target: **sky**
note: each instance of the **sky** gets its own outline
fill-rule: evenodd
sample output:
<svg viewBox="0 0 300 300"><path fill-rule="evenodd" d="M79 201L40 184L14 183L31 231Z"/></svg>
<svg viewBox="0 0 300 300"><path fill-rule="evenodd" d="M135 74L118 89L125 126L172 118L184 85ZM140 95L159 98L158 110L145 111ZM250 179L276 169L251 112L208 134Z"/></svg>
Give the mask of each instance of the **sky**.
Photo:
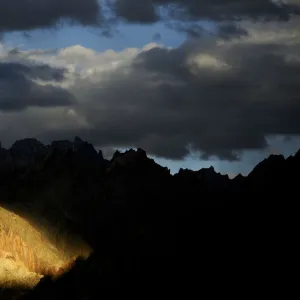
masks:
<svg viewBox="0 0 300 300"><path fill-rule="evenodd" d="M0 141L6 149L16 140L28 137L34 137L45 143L60 139L73 139L75 135L91 142L108 157L117 149L142 148L161 165L169 167L172 173L177 172L179 168L187 168L195 170L213 165L218 172L227 173L232 177L239 173L246 174L260 161L268 155L281 153L287 156L295 153L300 147L300 0L280 1L268 0L41 0L0 0Z"/></svg>

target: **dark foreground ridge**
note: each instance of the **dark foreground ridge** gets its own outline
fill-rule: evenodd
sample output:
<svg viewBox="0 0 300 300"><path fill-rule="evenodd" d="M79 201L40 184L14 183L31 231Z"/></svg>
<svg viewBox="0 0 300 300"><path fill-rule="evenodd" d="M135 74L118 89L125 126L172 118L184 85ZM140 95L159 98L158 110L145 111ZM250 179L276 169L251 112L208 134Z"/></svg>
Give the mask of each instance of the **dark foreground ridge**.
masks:
<svg viewBox="0 0 300 300"><path fill-rule="evenodd" d="M87 260L79 259L70 271L55 281L46 275L32 291L22 296L22 299L94 299L95 295L100 296L99 289L121 287L138 288L145 287L149 288L192 285L200 280L202 284L212 276L222 276L215 272L214 265L221 263L220 249L224 248L222 233L222 223L224 219L224 208L255 207L253 208L292 206L294 201L293 195L298 193L300 162L300 151L286 159L281 155L271 155L256 166L247 177L239 175L233 179L215 172L213 167L194 171L181 169L177 174L171 175L169 169L160 166L147 156L145 151L141 149L127 151L123 153L116 151L111 161L104 159L101 151L97 152L92 145L76 137L74 141L56 141L47 146L34 139L26 139L15 142L10 149L0 148L0 206L14 208L35 216L37 220L45 219L54 226L61 226L79 234L95 251ZM204 270L205 264L209 265L205 274L199 273L199 269ZM202 210L206 208L217 208L214 210Z"/></svg>

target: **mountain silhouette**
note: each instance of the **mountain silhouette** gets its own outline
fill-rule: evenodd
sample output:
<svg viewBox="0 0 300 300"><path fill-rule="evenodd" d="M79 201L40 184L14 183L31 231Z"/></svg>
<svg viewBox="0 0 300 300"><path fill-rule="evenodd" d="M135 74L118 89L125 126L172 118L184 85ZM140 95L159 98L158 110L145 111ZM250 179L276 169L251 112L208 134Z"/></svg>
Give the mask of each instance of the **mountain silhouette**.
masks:
<svg viewBox="0 0 300 300"><path fill-rule="evenodd" d="M193 171L181 168L176 175L171 175L169 169L161 166L148 157L144 149L130 150L123 153L116 151L111 160L104 159L101 151L96 151L92 144L75 137L74 141L55 141L46 146L34 138L16 141L9 150L0 147L0 206L3 210L0 220L3 224L2 232L7 240L0 245L0 250L10 250L13 256L23 261L25 267L33 265L24 256L24 247L36 255L35 262L45 262L48 269L60 270L59 278L55 278L55 273L40 272L33 268L42 279L29 288L3 287L2 297L24 299L95 299L101 288L139 287L148 288L192 285L199 281L203 284L212 277L221 276L221 272L216 273L213 268L222 266L224 243L224 208L275 207L290 206L294 200L292 195L297 192L300 163L300 151L286 159L280 155L272 155L258 164L248 176L239 175L232 179L215 171L213 167ZM51 248L64 252L61 265L42 256ZM9 237L8 231L12 231L22 241L14 249L9 245L17 239ZM17 226L18 218L25 220L31 225ZM38 234L47 242L36 244ZM7 212L14 213L13 217L9 217ZM54 257L53 251L46 257ZM4 255L6 261L10 258Z"/></svg>

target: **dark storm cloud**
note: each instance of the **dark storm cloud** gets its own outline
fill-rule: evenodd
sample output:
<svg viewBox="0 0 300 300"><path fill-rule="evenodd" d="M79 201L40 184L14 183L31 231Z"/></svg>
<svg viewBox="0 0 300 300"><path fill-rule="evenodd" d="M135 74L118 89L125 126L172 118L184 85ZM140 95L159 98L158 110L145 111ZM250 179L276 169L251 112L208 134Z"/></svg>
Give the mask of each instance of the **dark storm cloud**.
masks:
<svg viewBox="0 0 300 300"><path fill-rule="evenodd" d="M10 111L21 110L31 106L48 107L63 106L67 106L74 103L74 96L64 89L49 84L43 85L36 83L32 80L50 81L61 82L65 77L63 69L58 69L45 65L27 65L18 63L8 62L4 63L0 62L0 111Z"/></svg>
<svg viewBox="0 0 300 300"><path fill-rule="evenodd" d="M186 35L190 38L197 38L209 35L213 35L213 33L209 30L205 29L202 25L195 23L194 24L178 22L172 22L166 24L166 27L172 30L176 30L178 33L182 33Z"/></svg>
<svg viewBox="0 0 300 300"><path fill-rule="evenodd" d="M176 30L177 32L186 34L188 38L199 38L207 36L212 36L216 35L221 38L228 39L237 37L248 36L248 31L244 28L239 25L239 24L232 22L224 24L220 23L218 24L214 24L213 29L207 29L202 25L198 23L191 23L175 22L166 24L166 27L170 29Z"/></svg>
<svg viewBox="0 0 300 300"><path fill-rule="evenodd" d="M184 31L188 34L193 36L202 34L202 28L198 25L188 23L206 20L214 21L218 23L223 22L251 20L262 21L269 21L273 20L288 21L291 15L300 15L300 2L276 4L273 0L161 0L108 0L99 2L95 0L1 0L0 19L0 32L19 31L23 31L27 33L31 30L43 28L54 28L58 25L67 22L74 24L79 24L85 26L94 26L101 31L101 36L111 37L115 34L113 29L120 19L130 23L138 23L151 24L159 21L163 21L167 23L173 22L177 25L169 25L180 31ZM229 33L243 33L241 28L238 32L236 30L232 31L234 24L226 30L227 37ZM225 33L221 27L219 31L221 35Z"/></svg>
<svg viewBox="0 0 300 300"><path fill-rule="evenodd" d="M181 158L188 154L190 150L203 152L203 157L216 156L222 159L235 160L243 150L259 150L267 146L267 137L279 135L300 135L300 70L299 45L257 44L241 44L218 46L213 39L202 39L197 41L187 42L178 48L170 49L156 47L138 55L130 68L120 68L101 76L101 82L93 85L84 80L77 82L74 93L85 101L75 109L88 120L92 129L52 132L45 133L44 137L51 139L59 137L70 138L77 134L101 147L143 147L149 154L169 158Z"/></svg>
<svg viewBox="0 0 300 300"><path fill-rule="evenodd" d="M112 0L111 3L112 4L117 16L123 18L127 21L137 23L153 23L159 20L159 17L151 0L146 0L142 1L134 0L116 1Z"/></svg>
<svg viewBox="0 0 300 300"><path fill-rule="evenodd" d="M53 80L59 82L65 79L65 69L53 68L47 65L27 65L19 63L9 62L0 63L0 79L11 80L18 78L22 78L28 75L32 79L39 79L44 81L48 81Z"/></svg>
<svg viewBox="0 0 300 300"><path fill-rule="evenodd" d="M222 38L227 39L237 37L241 37L246 36L248 35L248 31L244 28L243 28L238 24L234 23L231 23L227 24L219 25L217 29L218 35Z"/></svg>
<svg viewBox="0 0 300 300"><path fill-rule="evenodd" d="M247 30L239 26L237 22L246 20L267 22L272 21L289 21L291 16L300 15L300 2L287 3L271 0L175 0L108 0L112 8L116 15L116 19L120 18L130 23L142 23L147 24L159 21L164 21L168 27L179 32L184 33L193 38L198 38L207 35L217 35L222 38L226 39L248 35ZM198 21L214 21L217 27L215 32L205 29ZM226 25L222 24L224 22L228 23Z"/></svg>
<svg viewBox="0 0 300 300"><path fill-rule="evenodd" d="M167 12L168 18L180 20L185 20L193 21L201 19L208 19L216 21L241 20L247 19L262 20L288 20L291 14L299 14L300 10L296 3L288 4L281 3L280 5L271 0L185 0L146 0L142 1L136 0L111 0L111 2L115 8L117 15L130 22L134 22L145 23L154 22L161 18L165 17L161 12ZM161 6L166 9L162 11Z"/></svg>
<svg viewBox="0 0 300 300"><path fill-rule="evenodd" d="M101 14L100 7L97 0L1 0L0 7L0 31L11 31L18 30L22 31L43 28L53 27L62 20L78 23L82 25L96 25L101 23Z"/></svg>

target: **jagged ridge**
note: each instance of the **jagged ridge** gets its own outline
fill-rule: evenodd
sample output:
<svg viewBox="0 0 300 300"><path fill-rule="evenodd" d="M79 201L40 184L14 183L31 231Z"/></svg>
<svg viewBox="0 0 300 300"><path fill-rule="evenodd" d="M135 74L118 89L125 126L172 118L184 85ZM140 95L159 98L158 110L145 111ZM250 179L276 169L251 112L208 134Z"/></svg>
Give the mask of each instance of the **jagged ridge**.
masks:
<svg viewBox="0 0 300 300"><path fill-rule="evenodd" d="M1 148L0 153L2 203L15 208L18 206L35 216L41 216L58 228L60 226L78 234L91 245L95 252L82 268L75 268L76 275L83 280L88 268L93 270L92 274L99 274L93 269L101 269L101 280L115 287L123 286L124 282L141 282L141 273L157 280L165 280L167 276L151 273L157 264L149 265L150 258L164 256L159 262L164 265L166 260L176 254L177 249L184 246L184 242L178 243L179 228L178 220L193 221L199 220L203 208L292 206L294 201L293 197L277 197L296 192L298 187L300 160L300 151L286 159L282 156L272 155L258 164L248 176L239 175L232 179L215 171L213 167L194 171L181 169L177 174L171 175L169 169L159 165L141 149L129 150L124 153L116 152L110 161L104 159L101 152L97 153L93 146L76 138L74 142L62 141L55 142L48 146L41 146L39 142L23 142L33 151L21 150L15 143L14 152ZM200 231L202 236L206 234L202 227L194 225L197 238ZM138 271L131 257L138 257ZM147 266L144 274L141 270L143 264ZM66 275L72 283L73 277ZM171 265L167 265L169 269L174 271ZM172 273L167 274L174 280ZM192 231L194 227L189 227L188 231ZM107 270L107 261L111 262ZM202 224L203 228L207 228L206 224ZM40 146L33 147L35 143ZM46 283L45 290L49 288Z"/></svg>

